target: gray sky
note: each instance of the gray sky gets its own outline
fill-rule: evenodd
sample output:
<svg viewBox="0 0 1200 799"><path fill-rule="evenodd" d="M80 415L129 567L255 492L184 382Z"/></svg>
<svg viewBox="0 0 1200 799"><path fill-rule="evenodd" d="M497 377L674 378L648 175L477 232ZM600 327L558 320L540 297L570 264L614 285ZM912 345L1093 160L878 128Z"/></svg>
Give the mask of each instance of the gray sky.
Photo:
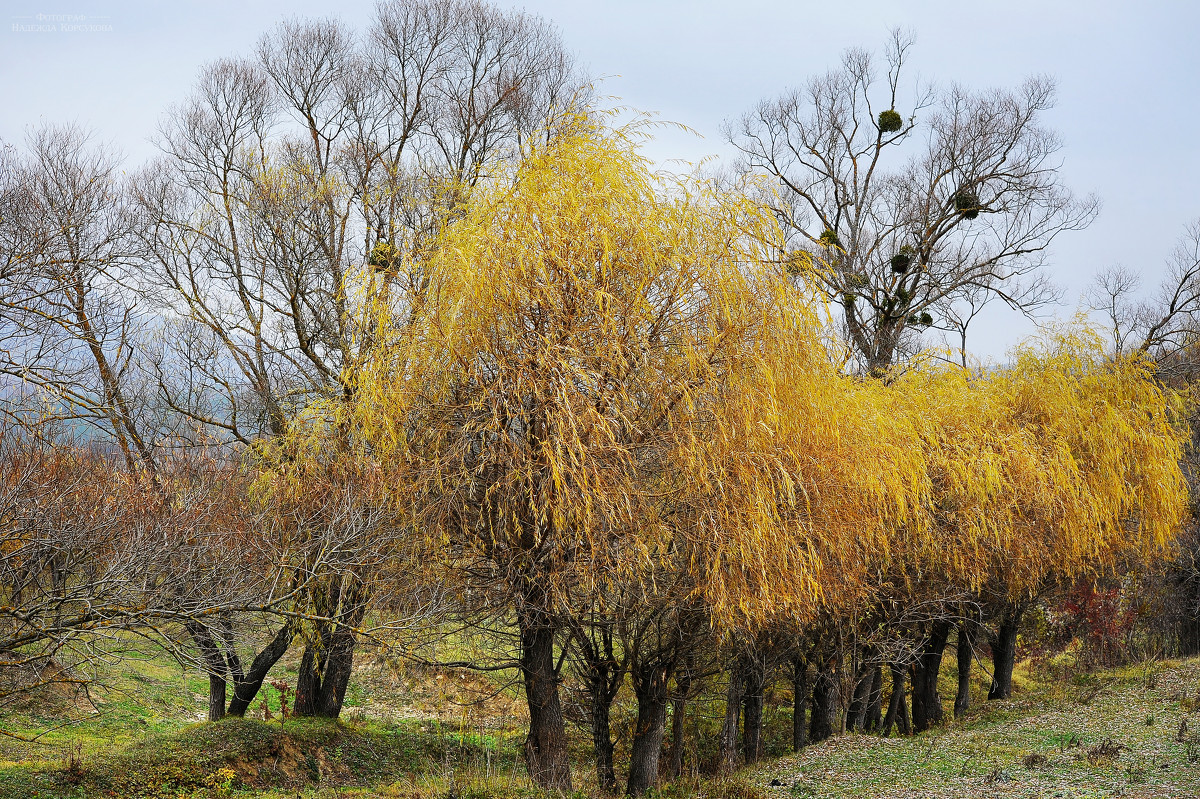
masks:
<svg viewBox="0 0 1200 799"><path fill-rule="evenodd" d="M1014 86L1030 73L1047 73L1058 78L1059 104L1046 120L1063 136L1063 171L1067 184L1079 193L1097 192L1105 203L1101 217L1086 231L1063 234L1050 252L1050 273L1066 290L1066 316L1096 269L1116 263L1140 270L1153 285L1186 223L1200 216L1200 6L1195 0L1104 1L1028 0L968 3L943 1L806 3L757 0L528 0L496 0L497 6L522 7L557 23L566 42L593 76L604 78L599 92L619 98L619 102L695 129L703 139L666 129L648 152L657 159L730 155L719 134L720 125L765 98L833 66L846 46L879 47L893 26L911 29L918 39L912 55L913 74L941 83L958 82L970 87ZM131 166L154 155L150 138L163 111L186 96L201 64L222 56L249 52L255 40L284 16L337 16L361 30L371 15L373 0L274 2L216 0L161 2L4 0L0 42L0 139L20 142L26 128L39 122L78 121L125 153ZM973 334L972 350L997 357L1033 329L1010 311L994 311Z"/></svg>

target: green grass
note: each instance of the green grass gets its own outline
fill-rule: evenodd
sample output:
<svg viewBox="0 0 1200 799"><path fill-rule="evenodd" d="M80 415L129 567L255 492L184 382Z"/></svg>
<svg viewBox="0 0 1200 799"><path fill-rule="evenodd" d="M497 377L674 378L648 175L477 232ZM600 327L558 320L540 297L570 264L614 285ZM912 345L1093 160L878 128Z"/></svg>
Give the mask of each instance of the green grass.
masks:
<svg viewBox="0 0 1200 799"><path fill-rule="evenodd" d="M521 763L521 712L514 693L475 675L426 669L399 672L382 661L364 657L350 688L342 722L279 718L279 691L270 688L252 707L251 718L201 724L207 680L159 657L126 662L94 709L66 701L34 702L4 716L4 730L36 733L74 716L80 723L49 733L35 744L0 738L0 798L58 799L100 797L172 798L369 799L512 799L541 795L530 786ZM1143 665L1091 674L1075 673L1068 657L1021 671L1017 700L985 703L982 678L974 684L974 706L967 718L916 737L882 739L867 735L843 736L793 755L785 754L791 727L789 694L782 682L767 698L767 753L782 756L726 779L690 777L655 791L656 799L800 797L1200 797L1200 660ZM687 761L699 767L715 759L715 731L723 709L718 695L693 704L688 724L697 741ZM587 736L572 728L571 749L580 796L594 796ZM624 762L634 707L624 694L613 711L619 763ZM288 661L272 676L294 685L294 662ZM943 673L942 697L953 694L953 662ZM477 707L464 701L490 692L498 695ZM1183 740L1178 740L1182 720L1188 721ZM273 720L262 720L264 701Z"/></svg>
<svg viewBox="0 0 1200 799"><path fill-rule="evenodd" d="M517 774L516 740L431 728L418 722L349 724L319 719L290 719L284 723L232 718L215 723L197 723L169 733L147 735L136 742L93 755L57 760L29 760L0 767L0 796L72 797L76 796L157 797L245 795L295 795L297 791L338 790L337 796L355 788L403 784L435 786L452 783L456 774Z"/></svg>
<svg viewBox="0 0 1200 799"><path fill-rule="evenodd" d="M15 736L39 736L35 744L0 735L0 797L59 799L67 797L159 797L356 795L373 786L404 797L439 795L469 775L518 788L528 786L519 760L522 732L511 711L515 697L509 692L476 708L465 703L469 698L495 693L496 687L471 675L416 669L400 676L384 662L364 653L351 683L340 723L313 719L282 718L280 690L265 684L245 719L229 719L213 724L199 722L207 712L207 677L183 669L160 652L150 652L100 674L104 689L92 692L92 699L54 690L2 713L0 729ZM298 654L281 661L270 677L295 686ZM399 794L387 786L410 786Z"/></svg>
<svg viewBox="0 0 1200 799"><path fill-rule="evenodd" d="M9 737L0 737L0 763L60 759L70 754L91 755L136 742L148 735L176 730L184 723L197 720L206 707L207 678L185 670L159 654L128 659L110 673L102 675L102 685L92 690L90 697L51 690L14 708L6 708L0 720L0 729L19 736L41 736L37 745L31 746Z"/></svg>
<svg viewBox="0 0 1200 799"><path fill-rule="evenodd" d="M776 795L815 797L1118 797L1200 797L1200 716L1193 704L1200 687L1200 660L1134 667L1037 685L1027 683L1025 692L1012 701L977 706L962 722L952 723L919 736L883 739L862 734L840 738L758 767L753 773L756 784L769 786L774 781ZM1178 741L1181 721L1188 720L1189 732Z"/></svg>

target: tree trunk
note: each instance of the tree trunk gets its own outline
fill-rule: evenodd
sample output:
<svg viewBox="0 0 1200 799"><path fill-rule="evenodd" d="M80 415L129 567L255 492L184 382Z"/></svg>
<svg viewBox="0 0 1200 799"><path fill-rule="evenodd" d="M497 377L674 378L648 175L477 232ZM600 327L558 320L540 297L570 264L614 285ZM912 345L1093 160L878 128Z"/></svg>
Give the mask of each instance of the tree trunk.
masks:
<svg viewBox="0 0 1200 799"><path fill-rule="evenodd" d="M902 701L899 707L899 715L897 725L899 732L904 735L912 735L914 731L909 712L909 703Z"/></svg>
<svg viewBox="0 0 1200 799"><path fill-rule="evenodd" d="M208 717L209 721L217 721L224 717L225 713L226 687L226 680L222 677L210 674L209 677L209 698Z"/></svg>
<svg viewBox="0 0 1200 799"><path fill-rule="evenodd" d="M293 712L298 716L307 717L316 716L317 699L321 685L321 676L324 670L324 656L323 647L308 642L304 649L298 671Z"/></svg>
<svg viewBox="0 0 1200 799"><path fill-rule="evenodd" d="M951 625L949 621L941 620L932 623L928 634L913 666L912 717L912 725L915 732L922 732L943 720L944 715L937 689L938 676Z"/></svg>
<svg viewBox="0 0 1200 799"><path fill-rule="evenodd" d="M855 683L850 705L846 715L846 729L853 732L862 731L866 722L868 708L874 676L874 669L869 665L869 661L875 657L873 651L869 648L864 651L862 660L856 673Z"/></svg>
<svg viewBox="0 0 1200 799"><path fill-rule="evenodd" d="M311 643L306 646L300 665L296 688L295 715L303 717L320 717L336 719L340 715L352 670L356 636L352 628L360 622L366 607L360 606L342 623L319 623L318 643Z"/></svg>
<svg viewBox="0 0 1200 799"><path fill-rule="evenodd" d="M259 691L269 671L287 651L294 634L294 625L289 621L284 624L269 644L254 659L248 672L239 680L235 681L234 694L229 704L228 714L242 718Z"/></svg>
<svg viewBox="0 0 1200 799"><path fill-rule="evenodd" d="M185 627L199 650L209 678L208 721L217 721L224 717L226 710L225 706L228 665L219 645L208 628L200 622L193 621L187 623Z"/></svg>
<svg viewBox="0 0 1200 799"><path fill-rule="evenodd" d="M882 692L883 672L881 666L876 665L873 670L864 729L869 732L876 732L880 727L882 716Z"/></svg>
<svg viewBox="0 0 1200 799"><path fill-rule="evenodd" d="M793 684L794 697L793 716L793 751L800 752L807 744L807 711L809 694L808 673L808 665L806 659L801 656L797 656L794 661Z"/></svg>
<svg viewBox="0 0 1200 799"><path fill-rule="evenodd" d="M356 644L356 635L348 629L342 628L335 632L333 648L326 662L326 670L317 710L320 716L333 719L338 718L343 707L345 696L352 673L353 661Z"/></svg>
<svg viewBox="0 0 1200 799"><path fill-rule="evenodd" d="M668 696L667 688L671 670L669 666L658 661L631 668L632 681L638 705L638 713L631 750L627 795L640 796L658 784L659 760L665 729L665 721Z"/></svg>
<svg viewBox="0 0 1200 799"><path fill-rule="evenodd" d="M888 710L880 728L880 734L885 737L890 736L893 726L899 726L903 708L908 707L905 698L905 692L906 670L897 664L891 664L892 685Z"/></svg>
<svg viewBox="0 0 1200 799"><path fill-rule="evenodd" d="M683 669L676 673L676 694L672 701L672 741L669 753L669 772L674 780L681 776L683 768L684 743L685 733L685 714L689 693L691 689L691 674L692 664L690 656L688 661Z"/></svg>
<svg viewBox="0 0 1200 799"><path fill-rule="evenodd" d="M738 742L739 724L743 693L743 679L740 659L731 665L726 698L726 710L720 738L721 768L724 773L730 773L738 767Z"/></svg>
<svg viewBox="0 0 1200 799"><path fill-rule="evenodd" d="M1016 642L1020 621L1025 608L1020 605L1008 607L1003 616L996 636L990 638L993 662L993 678L987 700L1001 700L1010 698L1012 694L1012 675L1015 663L1016 649Z"/></svg>
<svg viewBox="0 0 1200 799"><path fill-rule="evenodd" d="M970 705L970 675L974 652L974 643L975 629L974 622L965 619L958 626L958 639L956 648L958 676L958 688L954 706L954 717L958 719L964 716Z"/></svg>
<svg viewBox="0 0 1200 799"><path fill-rule="evenodd" d="M307 646L302 657L297 681L294 715L301 717L319 717L335 719L340 715L352 670L354 650L357 640L351 631L343 629L331 631L325 636L327 643L324 647L311 644Z"/></svg>
<svg viewBox="0 0 1200 799"><path fill-rule="evenodd" d="M616 790L616 779L614 763L614 748L611 735L610 706L606 703L594 703L591 709L591 724L596 767L597 783L602 791L611 793Z"/></svg>
<svg viewBox="0 0 1200 799"><path fill-rule="evenodd" d="M295 711L296 716L336 718L340 715L352 670L356 636L354 630L361 622L366 610L366 593L353 575L347 574L336 578L317 599L316 611L331 620L316 622L316 639L308 644L302 657L296 688Z"/></svg>
<svg viewBox="0 0 1200 799"><path fill-rule="evenodd" d="M614 749L611 733L611 706L620 687L624 674L624 663L617 660L614 650L611 626L598 626L587 632L580 631L576 638L583 674L584 688L589 708L589 717L594 749L597 784L604 792L615 792L617 787L614 764Z"/></svg>
<svg viewBox="0 0 1200 799"><path fill-rule="evenodd" d="M544 789L568 792L572 791L564 720L560 701L558 679L554 659L554 645L557 629L545 613L526 608L519 616L521 648L519 661L528 705L530 720L524 751L528 773L535 784ZM540 605L536 602L530 602L534 609Z"/></svg>
<svg viewBox="0 0 1200 799"><path fill-rule="evenodd" d="M352 672L353 660L356 643L356 636L351 630L341 627L332 634L331 648L326 659L325 670L316 707L316 715L326 718L335 719L339 717Z"/></svg>
<svg viewBox="0 0 1200 799"><path fill-rule="evenodd" d="M813 683L811 719L809 733L809 742L817 743L832 737L834 730L834 720L837 714L839 692L833 659L827 659L824 664L817 669Z"/></svg>
<svg viewBox="0 0 1200 799"><path fill-rule="evenodd" d="M766 678L766 665L753 657L744 663L745 686L743 700L744 709L743 716L742 746L744 762L750 764L757 762L762 755L762 728L764 693Z"/></svg>

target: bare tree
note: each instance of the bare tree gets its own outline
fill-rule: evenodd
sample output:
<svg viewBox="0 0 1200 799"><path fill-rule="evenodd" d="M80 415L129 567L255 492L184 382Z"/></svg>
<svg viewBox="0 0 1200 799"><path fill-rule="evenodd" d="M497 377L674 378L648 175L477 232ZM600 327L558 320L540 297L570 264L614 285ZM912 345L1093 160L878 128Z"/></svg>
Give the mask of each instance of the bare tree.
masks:
<svg viewBox="0 0 1200 799"><path fill-rule="evenodd" d="M276 564L281 560L235 521L242 505L230 501L230 470L207 462L160 461L157 485L116 467L106 453L34 435L27 429L8 427L0 430L0 662L0 700L20 696L54 681L87 688L96 663L114 660L141 641L165 648L187 661L181 628L214 624L234 613L289 612L295 603L286 583L277 583L271 569L247 568L258 560Z"/></svg>
<svg viewBox="0 0 1200 799"><path fill-rule="evenodd" d="M142 284L171 322L175 346L154 361L163 403L210 431L244 445L283 434L296 412L316 397L349 399L354 393L353 363L371 347L371 331L362 321L363 306L375 292L388 290L400 305L417 302L424 287L420 258L422 249L461 198L460 188L480 180L483 165L513 149L540 126L579 86L572 63L553 28L533 16L499 11L472 0L399 0L377 6L376 20L363 39L333 20L286 21L258 42L254 59L221 60L204 69L194 95L163 122L161 144L165 157L140 177L138 195L145 222L140 234L145 256ZM335 621L308 634L300 678L298 711L336 716L349 674L355 632L370 596L371 576L344 571L319 584L313 614Z"/></svg>
<svg viewBox="0 0 1200 799"><path fill-rule="evenodd" d="M1099 273L1083 298L1084 306L1102 316L1116 354L1143 353L1153 358L1162 376L1173 378L1191 378L1195 372L1194 350L1200 328L1200 220L1190 223L1168 259L1167 269L1154 293L1147 297L1141 294L1143 284L1140 272L1117 266L1110 267Z"/></svg>
<svg viewBox="0 0 1200 799"><path fill-rule="evenodd" d="M555 31L539 19L464 0L409 0L381 4L364 42L334 20L286 21L258 42L255 60L221 60L205 68L193 96L169 115L162 127L163 160L140 176L138 197L147 222L141 234L147 262L142 281L176 323L174 339L185 344L173 357L196 364L188 386L177 385L169 360L161 370L164 397L198 422L246 444L261 435L278 435L296 409L314 395L336 395L349 389L342 376L363 342L355 301L363 299L353 282L365 266L399 295L419 295L422 286L419 253L456 197L453 186L478 180L482 165L514 147L576 96L580 81Z"/></svg>
<svg viewBox="0 0 1200 799"><path fill-rule="evenodd" d="M151 416L137 357L148 323L145 310L127 288L134 252L130 236L132 219L116 156L104 147L91 144L89 135L76 126L45 126L30 133L24 154L5 149L7 162L0 172L0 248L5 266L0 274L0 368L10 412L24 406L38 418L68 419L91 426L93 434L114 442L128 467L144 469L154 477L157 421Z"/></svg>
<svg viewBox="0 0 1200 799"><path fill-rule="evenodd" d="M87 480L105 472L100 454L77 460L58 489L38 495L14 494L17 528L33 537L17 545L13 554L28 565L31 551L51 551L50 584L42 584L40 566L15 591L27 623L64 646L105 640L105 629L138 630L187 660L180 640L193 640L203 651L213 646L208 623L192 614L226 605L234 593L245 603L262 605L261 598L245 593L244 562L231 565L217 554L230 549L230 539L218 543L199 517L177 518L162 510L178 500L187 508L203 498L207 520L216 517L212 495L194 491L207 482L195 474L181 481L178 460L166 448L178 433L175 393L156 394L151 365L177 385L195 382L195 363L165 355L158 335L180 325L155 317L136 289L138 254L134 233L138 226L114 157L76 127L46 127L31 134L26 155L13 157L0 191L5 211L0 227L6 264L0 296L0 372L7 376L5 411L27 429L9 435L30 437L40 428L66 422L91 442L107 442L124 462L126 474L107 475L97 483L133 503L163 512L146 516L89 505ZM77 627L55 633L28 603L48 603L60 606L88 605L93 611L76 613ZM208 552L180 550L174 534L150 535L162 525L172 525L212 545ZM144 597L152 563L163 568L158 582L173 589L151 602ZM87 549L87 540L103 550L105 541L116 541L122 548L115 562ZM224 714L224 680L212 683L214 716ZM72 523L65 509L48 529L43 507L75 509L80 519ZM30 474L45 474L45 457L15 483L26 486ZM148 494L136 494L137 475L149 475ZM110 620L106 608L140 607L143 613L113 612ZM241 507L246 498L225 494L229 507ZM133 529L144 529L137 541L120 537ZM232 547L249 557L256 547Z"/></svg>
<svg viewBox="0 0 1200 799"><path fill-rule="evenodd" d="M818 267L795 271L814 281L840 309L849 345L867 373L880 374L913 350L918 333L936 325L948 330L973 318L958 307L966 296L978 303L998 299L1028 315L1056 299L1057 293L1039 270L1046 248L1059 233L1088 225L1099 207L1094 197L1077 199L1059 182L1058 137L1039 120L1053 104L1054 82L1047 77L1032 77L1015 90L970 91L956 85L941 91L918 87L910 97L902 90L912 38L896 30L884 51L882 80L875 56L865 50L848 49L839 68L763 103L726 128L726 136L742 153L742 169L765 173L779 182L775 208L796 247L784 257Z"/></svg>

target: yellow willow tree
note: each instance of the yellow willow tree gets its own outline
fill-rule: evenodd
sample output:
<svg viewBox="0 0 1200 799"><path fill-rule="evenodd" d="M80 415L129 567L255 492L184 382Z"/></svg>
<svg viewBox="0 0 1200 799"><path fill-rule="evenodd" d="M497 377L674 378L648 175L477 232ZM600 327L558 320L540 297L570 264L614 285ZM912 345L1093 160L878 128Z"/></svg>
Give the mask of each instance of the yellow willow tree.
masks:
<svg viewBox="0 0 1200 799"><path fill-rule="evenodd" d="M788 311L796 304L785 281L779 280L767 288L775 293L771 336L758 343L748 364L718 397L721 426L686 440L678 455L682 471L696 475L685 493L676 499L676 514L689 520L684 526L691 570L704 576L697 587L721 629L734 640L774 640L768 646L790 648L825 619L853 617L855 607L869 600L892 550L895 527L925 528L924 511L929 493L926 468L909 413L889 413L878 381L863 381L844 374L813 339L813 318ZM763 660L738 651L747 668L731 668L721 745L724 768L735 768L743 752L748 760L757 757L760 713L755 711L752 687L745 696L745 722L738 725L744 676L748 687L765 678ZM834 648L820 653L819 670L832 675ZM739 752L739 725L744 738Z"/></svg>
<svg viewBox="0 0 1200 799"><path fill-rule="evenodd" d="M766 623L801 625L810 621L816 607L832 608L848 606L878 576L875 567L889 559L896 528L927 529L924 510L930 490L924 454L915 446L914 414L893 413L877 383L846 376L830 361L813 335L813 317L787 310L800 304L777 288L767 322L771 334L757 344L744 365L717 396L716 426L690 430L676 454L678 471L694 476L675 502L675 514L685 518L693 569L704 577L699 587L716 620L727 630L752 630Z"/></svg>
<svg viewBox="0 0 1200 799"><path fill-rule="evenodd" d="M1172 422L1170 403L1139 360L1107 361L1093 339L1081 334L1058 337L1042 350L1021 350L1012 367L978 377L956 368L925 364L890 383L857 379L834 370L803 336L784 336L787 325L774 324L775 336L757 347L757 369L741 371L721 397L722 428L693 442L679 455L708 462L680 467L694 477L688 497L675 497L675 514L691 513L693 569L709 571L700 588L718 621L744 632L774 626L800 630L820 619L842 619L852 631L880 603L938 605L946 597L987 590L1018 601L1052 582L1110 573L1122 563L1152 557L1171 541L1186 506L1178 462L1185 432ZM914 725L921 729L942 717L935 684L951 621L949 616L921 623L914 667ZM1012 673L1011 639L998 662L1001 681ZM730 715L729 733L736 734L736 716ZM912 634L890 629L886 636Z"/></svg>
<svg viewBox="0 0 1200 799"><path fill-rule="evenodd" d="M540 785L565 790L571 785L554 645L577 592L592 593L602 580L639 580L673 549L669 497L689 482L686 474L672 474L681 440L707 437L716 424L714 398L771 331L756 284L765 265L755 244L775 238L773 219L761 208L698 183L657 176L637 150L638 129L608 129L580 118L527 150L521 161L474 191L460 218L447 226L421 266L428 288L421 306L395 314L380 304L373 355L356 374L355 398L338 428L351 431L382 469L394 503L411 515L412 530L426 541L424 561L469 579L473 597L487 596L507 609L519 632L518 660L531 716L525 751L530 776Z"/></svg>
<svg viewBox="0 0 1200 799"><path fill-rule="evenodd" d="M886 581L903 601L928 602L968 592L998 596L1002 605L1000 632L992 641L996 670L993 694L1009 694L1017 621L1010 609L1019 607L1047 584L1113 573L1120 565L1160 555L1176 532L1187 504L1179 460L1186 433L1174 422L1170 398L1156 385L1143 362L1135 359L1108 361L1093 336L1075 333L1056 337L1042 347L1019 350L1012 366L975 378L958 369L917 369L884 389L879 401L892 404L892 413L910 414L916 426L914 445L926 460L930 493L925 526L897 528ZM936 691L937 674L951 621L934 618L923 632L913 671L913 724L919 731L943 715Z"/></svg>
<svg viewBox="0 0 1200 799"><path fill-rule="evenodd" d="M1022 471L1014 492L1021 502L1004 564L991 571L992 591L1008 602L997 635L993 638L994 676L989 698L1009 697L1017 628L1024 601L1046 585L1113 574L1120 568L1161 555L1173 542L1187 510L1186 486L1179 466L1188 434L1172 398L1153 379L1149 363L1140 357L1107 360L1097 337L1082 331L1055 335L1040 348L1019 352L1013 367L992 377L991 382L1009 430L1022 430L1041 463Z"/></svg>
<svg viewBox="0 0 1200 799"><path fill-rule="evenodd" d="M1184 512L1183 479L1178 463L1186 432L1175 421L1170 399L1152 379L1144 363L1136 359L1106 361L1099 349L1086 350L1086 337L1057 341L1054 350L1019 350L1013 366L976 378L955 368L908 375L887 390L895 412L912 414L929 473L931 500L927 530L900 529L903 558L896 570L913 589L933 576L977 591L998 580L1013 598L1033 592L1047 580L1110 574L1120 563L1159 555L1169 544Z"/></svg>
<svg viewBox="0 0 1200 799"><path fill-rule="evenodd" d="M366 459L357 465L405 520L417 562L460 588L462 600L497 609L518 628L518 663L531 715L525 751L530 776L543 786L567 790L570 781L555 648L579 597L599 597L605 585L623 584L653 600L658 585L682 586L722 630L751 630L770 625L804 626L819 608L835 613L869 603L881 583L958 568L968 584L991 579L1018 548L1017 532L1079 519L1056 510L1073 503L1047 478L1034 487L978 466L981 445L1001 460L1011 441L1029 443L1002 468L1044 478L1041 460L1076 444L1051 441L1058 414L1078 412L1090 396L1068 385L1059 392L1074 399L1035 415L1013 376L1009 393L955 373L921 374L891 386L847 376L827 357L813 300L784 280L784 266L768 258L780 241L772 217L760 207L707 185L655 175L637 151L638 128L610 129L581 118L527 148L524 157L479 186L417 264L426 289L417 304L391 307L386 294L377 295L370 350L349 376L352 400L334 404L309 427L316 440L334 430L338 450ZM657 706L637 735L629 791L637 794L654 783L663 712ZM1105 495L1114 510L1138 519L1147 501ZM951 517L944 511L955 490L982 508ZM1012 505L1015 522L992 525L988 513ZM1124 440L1113 445L1117 459L1134 452ZM1075 480L1061 488L1081 494L1086 482ZM970 414L982 395L989 413Z"/></svg>

